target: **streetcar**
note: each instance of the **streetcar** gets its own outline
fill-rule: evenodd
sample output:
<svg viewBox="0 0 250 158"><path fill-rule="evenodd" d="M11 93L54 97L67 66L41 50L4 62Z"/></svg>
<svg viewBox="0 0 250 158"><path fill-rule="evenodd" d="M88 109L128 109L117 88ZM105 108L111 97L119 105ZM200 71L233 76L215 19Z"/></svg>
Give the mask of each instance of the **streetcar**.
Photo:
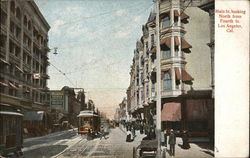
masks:
<svg viewBox="0 0 250 158"><path fill-rule="evenodd" d="M21 150L23 143L23 128L22 126L23 116L18 109L8 104L6 104L0 103L0 155L7 155L13 152L16 155L21 155L23 154Z"/></svg>
<svg viewBox="0 0 250 158"><path fill-rule="evenodd" d="M89 110L83 110L85 111L80 111L80 114L76 117L78 117L78 134L87 134L91 132L93 134L98 134L100 131L100 116L94 113L93 111Z"/></svg>

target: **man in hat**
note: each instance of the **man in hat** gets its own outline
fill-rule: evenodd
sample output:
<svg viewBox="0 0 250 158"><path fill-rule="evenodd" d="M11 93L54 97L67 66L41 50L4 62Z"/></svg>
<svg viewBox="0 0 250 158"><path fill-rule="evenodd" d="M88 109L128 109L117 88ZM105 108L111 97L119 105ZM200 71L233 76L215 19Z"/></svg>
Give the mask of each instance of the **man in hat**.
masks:
<svg viewBox="0 0 250 158"><path fill-rule="evenodd" d="M170 145L170 156L175 156L175 151L176 137L174 133L174 130L172 129L171 128L170 132L168 144Z"/></svg>

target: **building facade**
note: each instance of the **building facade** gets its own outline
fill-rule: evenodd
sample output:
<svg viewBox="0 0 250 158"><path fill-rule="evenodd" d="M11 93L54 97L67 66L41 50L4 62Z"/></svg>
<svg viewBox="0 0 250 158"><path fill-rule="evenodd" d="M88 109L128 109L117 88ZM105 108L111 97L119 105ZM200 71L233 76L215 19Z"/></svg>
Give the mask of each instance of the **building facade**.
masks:
<svg viewBox="0 0 250 158"><path fill-rule="evenodd" d="M50 93L51 97L50 102L51 100L50 105L51 111L56 111L57 118L57 122L55 123L60 123L63 121L69 121L69 123L75 126L77 126L77 114L78 116L81 110L81 101L77 98L73 88L72 88L65 86L60 90L51 90Z"/></svg>
<svg viewBox="0 0 250 158"><path fill-rule="evenodd" d="M210 48L205 44L211 41L210 36L211 32L210 28L213 27L209 18L209 14L200 9L201 1L164 0L160 0L160 25L160 49L161 54L160 58L161 64L161 85L162 111L161 115L162 125L162 129L168 129L172 128L177 131L188 130L199 135L208 135L209 131L213 129L213 117L213 109L214 105L212 97L213 81L212 72L213 68L211 58ZM155 43L156 39L156 34L155 30L156 24L156 13L151 12L147 21L142 27L143 34L139 42L137 42L130 74L131 78L130 85L128 89L129 95L127 94L129 102L128 108L129 113L136 116L145 116L143 122L155 127L156 103L156 87L157 83L156 74L156 47Z"/></svg>
<svg viewBox="0 0 250 158"><path fill-rule="evenodd" d="M1 103L7 104L18 107L24 111L28 111L49 110L49 96L47 84L48 77L47 68L49 64L48 59L48 54L49 50L48 45L48 32L50 27L46 20L41 13L34 1L26 1L10 0L8 1L1 1L1 16L0 61L1 66L0 67L0 92L1 94L0 99Z"/></svg>

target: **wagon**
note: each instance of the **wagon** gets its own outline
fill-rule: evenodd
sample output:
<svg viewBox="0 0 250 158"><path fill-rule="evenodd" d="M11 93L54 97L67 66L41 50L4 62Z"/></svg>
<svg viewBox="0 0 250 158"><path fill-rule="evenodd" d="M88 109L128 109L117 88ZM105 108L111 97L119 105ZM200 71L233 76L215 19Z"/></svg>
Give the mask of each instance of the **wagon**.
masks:
<svg viewBox="0 0 250 158"><path fill-rule="evenodd" d="M142 140L140 145L136 147L133 148L133 158L152 158L156 156L157 149L158 145L157 139L145 139L143 140Z"/></svg>

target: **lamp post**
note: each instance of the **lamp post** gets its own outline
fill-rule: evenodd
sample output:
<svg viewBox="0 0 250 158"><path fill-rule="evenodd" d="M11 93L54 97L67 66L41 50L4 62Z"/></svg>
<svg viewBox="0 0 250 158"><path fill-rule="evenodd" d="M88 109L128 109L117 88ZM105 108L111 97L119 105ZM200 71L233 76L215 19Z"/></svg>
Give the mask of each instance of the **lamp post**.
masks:
<svg viewBox="0 0 250 158"><path fill-rule="evenodd" d="M161 58L160 49L160 42L159 25L159 0L155 0L156 19L156 57L156 66L157 72L156 70L157 88L157 96L156 113L156 133L158 145L157 150L157 156L158 158L161 157L161 61L160 56Z"/></svg>

